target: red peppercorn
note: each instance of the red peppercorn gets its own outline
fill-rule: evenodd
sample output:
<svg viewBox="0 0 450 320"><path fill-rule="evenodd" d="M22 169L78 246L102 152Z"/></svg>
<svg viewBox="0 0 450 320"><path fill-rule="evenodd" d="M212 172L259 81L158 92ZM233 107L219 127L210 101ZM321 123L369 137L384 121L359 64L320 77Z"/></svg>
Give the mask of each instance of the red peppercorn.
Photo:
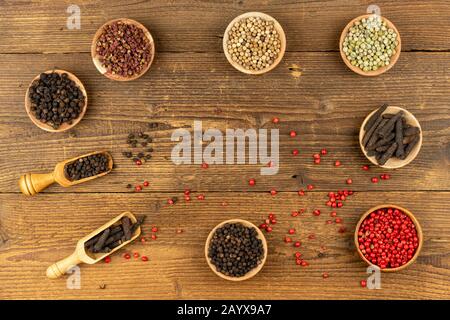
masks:
<svg viewBox="0 0 450 320"><path fill-rule="evenodd" d="M352 184L353 182L351 178L348 178L346 181L347 184Z"/></svg>
<svg viewBox="0 0 450 320"><path fill-rule="evenodd" d="M202 194L201 194L197 196L197 199L200 200L204 200L205 198L206 197Z"/></svg>
<svg viewBox="0 0 450 320"><path fill-rule="evenodd" d="M190 195L190 190L189 189L185 189L184 192L185 195Z"/></svg>
<svg viewBox="0 0 450 320"><path fill-rule="evenodd" d="M143 185L146 187L150 186L149 185L149 182L148 181L144 181Z"/></svg>
<svg viewBox="0 0 450 320"><path fill-rule="evenodd" d="M319 157L318 159L314 159L314 163L316 164L320 164L321 160Z"/></svg>
<svg viewBox="0 0 450 320"><path fill-rule="evenodd" d="M363 165L362 168L363 170L368 171L369 170L369 166L367 165Z"/></svg>
<svg viewBox="0 0 450 320"><path fill-rule="evenodd" d="M104 262L106 263L110 263L111 262L111 258L112 257L108 256L104 258Z"/></svg>
<svg viewBox="0 0 450 320"><path fill-rule="evenodd" d="M158 232L158 228L155 226L153 227L152 227L151 231L154 232Z"/></svg>
<svg viewBox="0 0 450 320"><path fill-rule="evenodd" d="M315 154L313 154L313 158L316 159L320 159L320 155L317 153Z"/></svg>
<svg viewBox="0 0 450 320"><path fill-rule="evenodd" d="M334 165L337 167L339 167L341 164L342 163L338 160L336 160Z"/></svg>
<svg viewBox="0 0 450 320"><path fill-rule="evenodd" d="M248 183L249 183L250 186L254 186L255 184L255 179L251 178L253 179L250 179Z"/></svg>
<svg viewBox="0 0 450 320"><path fill-rule="evenodd" d="M139 166L142 165L142 161L138 159L138 160L135 161L135 164Z"/></svg>
<svg viewBox="0 0 450 320"><path fill-rule="evenodd" d="M277 193L276 189L271 189L271 191L270 192L272 196L275 196Z"/></svg>
<svg viewBox="0 0 450 320"><path fill-rule="evenodd" d="M129 253L125 253L123 256L124 258L128 260L128 259L132 258L131 257Z"/></svg>
<svg viewBox="0 0 450 320"><path fill-rule="evenodd" d="M143 262L147 262L149 260L147 256L142 256L141 259Z"/></svg>
<svg viewBox="0 0 450 320"><path fill-rule="evenodd" d="M319 216L321 212L319 211L321 210L315 209L313 212L313 213L315 216Z"/></svg>
<svg viewBox="0 0 450 320"><path fill-rule="evenodd" d="M158 237L154 234L151 235L152 240L156 240L157 238Z"/></svg>
<svg viewBox="0 0 450 320"><path fill-rule="evenodd" d="M328 220L327 219L326 224L332 224L332 220Z"/></svg>
<svg viewBox="0 0 450 320"><path fill-rule="evenodd" d="M302 189L298 191L298 195L300 196L304 196L305 195L305 191Z"/></svg>
<svg viewBox="0 0 450 320"><path fill-rule="evenodd" d="M299 214L299 212L295 211L294 210L291 214L292 217L297 217Z"/></svg>
<svg viewBox="0 0 450 320"><path fill-rule="evenodd" d="M296 241L295 243L294 241L294 247L300 247L301 246L301 242L300 241Z"/></svg>
<svg viewBox="0 0 450 320"><path fill-rule="evenodd" d="M293 155L296 156L299 154L299 150L298 149L294 149L292 152Z"/></svg>
<svg viewBox="0 0 450 320"><path fill-rule="evenodd" d="M367 281L365 280L361 280L360 283L361 287L365 288L367 285Z"/></svg>
<svg viewBox="0 0 450 320"><path fill-rule="evenodd" d="M315 239L315 234L310 234L309 236L308 234L308 239L312 239L310 240Z"/></svg>
<svg viewBox="0 0 450 320"><path fill-rule="evenodd" d="M372 177L371 180L372 183L378 183L378 181L379 181L377 177Z"/></svg>
<svg viewBox="0 0 450 320"><path fill-rule="evenodd" d="M293 228L292 228L288 230L288 233L292 235L293 234L295 233L295 229Z"/></svg>
<svg viewBox="0 0 450 320"><path fill-rule="evenodd" d="M321 152L322 155L327 155L327 153L328 153L326 149L322 149Z"/></svg>
<svg viewBox="0 0 450 320"><path fill-rule="evenodd" d="M140 243L145 243L146 241L145 237L141 237L140 241L142 242Z"/></svg>
<svg viewBox="0 0 450 320"><path fill-rule="evenodd" d="M293 130L291 131L290 131L289 135L290 133L290 137L294 137L298 134Z"/></svg>
<svg viewBox="0 0 450 320"><path fill-rule="evenodd" d="M138 185L135 187L135 191L138 192L142 191L142 186Z"/></svg>
<svg viewBox="0 0 450 320"><path fill-rule="evenodd" d="M273 161L269 161L267 164L268 167L273 167L274 163Z"/></svg>
<svg viewBox="0 0 450 320"><path fill-rule="evenodd" d="M294 255L298 260L302 255L300 252L295 252Z"/></svg>
<svg viewBox="0 0 450 320"><path fill-rule="evenodd" d="M133 255L133 256L135 259L139 258L140 254L138 252L134 252Z"/></svg>
<svg viewBox="0 0 450 320"><path fill-rule="evenodd" d="M204 162L204 163L201 164L201 167L204 169L208 169L209 168L209 164Z"/></svg>
<svg viewBox="0 0 450 320"><path fill-rule="evenodd" d="M190 201L191 199L190 195L185 195L185 199L186 201Z"/></svg>
<svg viewBox="0 0 450 320"><path fill-rule="evenodd" d="M270 232L274 229L272 227L268 226L264 229L268 232Z"/></svg>
<svg viewBox="0 0 450 320"><path fill-rule="evenodd" d="M315 187L313 185L309 184L308 183L307 188L309 190L311 190Z"/></svg>
<svg viewBox="0 0 450 320"><path fill-rule="evenodd" d="M279 123L280 119L278 117L274 117L272 120L273 123L275 124Z"/></svg>
<svg viewBox="0 0 450 320"><path fill-rule="evenodd" d="M284 240L286 243L291 243L292 242L292 238L286 236Z"/></svg>
<svg viewBox="0 0 450 320"><path fill-rule="evenodd" d="M168 199L168 201L167 201L169 205L173 205L175 203L173 199Z"/></svg>
<svg viewBox="0 0 450 320"><path fill-rule="evenodd" d="M329 274L326 272L325 271L322 275L323 278L325 279L329 278Z"/></svg>
<svg viewBox="0 0 450 320"><path fill-rule="evenodd" d="M336 224L337 223L342 223L342 219L338 217L335 219Z"/></svg>
<svg viewBox="0 0 450 320"><path fill-rule="evenodd" d="M330 214L331 217L336 217L337 214L336 211L332 211Z"/></svg>

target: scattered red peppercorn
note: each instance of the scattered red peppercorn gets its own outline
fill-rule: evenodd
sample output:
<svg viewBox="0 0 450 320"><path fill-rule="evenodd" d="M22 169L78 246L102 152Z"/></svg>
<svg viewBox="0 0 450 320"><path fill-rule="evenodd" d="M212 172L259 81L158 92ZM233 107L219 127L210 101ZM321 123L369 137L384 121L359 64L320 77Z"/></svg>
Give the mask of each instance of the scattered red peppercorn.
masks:
<svg viewBox="0 0 450 320"><path fill-rule="evenodd" d="M338 217L335 219L335 221L337 224L342 223L342 219Z"/></svg>
<svg viewBox="0 0 450 320"><path fill-rule="evenodd" d="M142 242L140 243L145 243L146 241L145 237L141 237L140 241Z"/></svg>
<svg viewBox="0 0 450 320"><path fill-rule="evenodd" d="M141 259L142 261L147 262L149 260L147 256L142 256Z"/></svg>
<svg viewBox="0 0 450 320"><path fill-rule="evenodd" d="M184 197L187 202L188 200L188 203L191 199L190 195L185 195L185 197Z"/></svg>
<svg viewBox="0 0 450 320"><path fill-rule="evenodd" d="M286 243L291 243L292 242L292 238L286 236L284 240Z"/></svg>
<svg viewBox="0 0 450 320"><path fill-rule="evenodd" d="M202 194L201 194L197 196L197 199L200 200L204 200L205 198L206 197Z"/></svg>
<svg viewBox="0 0 450 320"><path fill-rule="evenodd" d="M291 212L291 216L293 217L297 217L299 214L300 213L296 211L292 211L294 212Z"/></svg>
<svg viewBox="0 0 450 320"><path fill-rule="evenodd" d="M292 152L293 155L296 156L299 154L299 150L298 149L294 149Z"/></svg>
<svg viewBox="0 0 450 320"><path fill-rule="evenodd" d="M142 165L142 161L138 159L138 160L135 161L135 164L139 166Z"/></svg>
<svg viewBox="0 0 450 320"><path fill-rule="evenodd" d="M138 185L135 187L135 191L138 192L142 191L142 186Z"/></svg>
<svg viewBox="0 0 450 320"><path fill-rule="evenodd" d="M308 239L312 240L316 238L315 234L310 234L309 236L308 234Z"/></svg>
<svg viewBox="0 0 450 320"><path fill-rule="evenodd" d="M372 183L378 183L378 181L379 181L377 177L372 177L371 180Z"/></svg>
<svg viewBox="0 0 450 320"><path fill-rule="evenodd" d="M317 153L315 154L313 154L313 159L320 159L320 155Z"/></svg>
<svg viewBox="0 0 450 320"><path fill-rule="evenodd" d="M336 211L332 211L330 214L331 217L336 217L337 216L337 212Z"/></svg>
<svg viewBox="0 0 450 320"><path fill-rule="evenodd" d="M275 196L277 193L276 189L271 189L271 191L270 192L272 196Z"/></svg>
<svg viewBox="0 0 450 320"><path fill-rule="evenodd" d="M104 258L104 262L106 263L110 263L111 262L111 258L112 257L108 256Z"/></svg>
<svg viewBox="0 0 450 320"><path fill-rule="evenodd" d="M156 240L157 238L158 237L154 234L151 235L152 240Z"/></svg>
<svg viewBox="0 0 450 320"><path fill-rule="evenodd" d="M369 166L367 165L363 165L362 168L362 170L368 171L369 170Z"/></svg>
<svg viewBox="0 0 450 320"><path fill-rule="evenodd" d="M144 181L143 185L146 187L150 186L149 185L149 182L148 181Z"/></svg>
<svg viewBox="0 0 450 320"><path fill-rule="evenodd" d="M169 205L173 205L175 203L173 199L168 199L168 201L167 201Z"/></svg>
<svg viewBox="0 0 450 320"><path fill-rule="evenodd" d="M291 138L292 137L294 137L298 134L293 130L291 130L289 134Z"/></svg>
<svg viewBox="0 0 450 320"><path fill-rule="evenodd" d="M316 164L320 164L321 160L319 157L318 159L314 159L314 163Z"/></svg>
<svg viewBox="0 0 450 320"><path fill-rule="evenodd" d="M295 233L295 229L293 228L292 228L288 230L288 233L292 235L293 234Z"/></svg>
<svg viewBox="0 0 450 320"><path fill-rule="evenodd" d="M298 195L300 196L304 196L305 195L305 191L302 189L298 191Z"/></svg>
<svg viewBox="0 0 450 320"><path fill-rule="evenodd" d="M364 288L367 286L367 281L365 280L361 280L360 282L360 286Z"/></svg>
<svg viewBox="0 0 450 320"><path fill-rule="evenodd" d="M300 241L296 241L295 243L294 241L294 247L300 247L301 246L301 242Z"/></svg>
<svg viewBox="0 0 450 320"><path fill-rule="evenodd" d="M315 216L319 216L321 214L320 210L316 209L313 211L313 213Z"/></svg>
<svg viewBox="0 0 450 320"><path fill-rule="evenodd" d="M133 255L133 256L135 259L139 258L140 254L138 252L134 252Z"/></svg>
<svg viewBox="0 0 450 320"><path fill-rule="evenodd" d="M274 124L278 124L280 120L278 117L274 117L272 120L272 121Z"/></svg>
<svg viewBox="0 0 450 320"><path fill-rule="evenodd" d="M352 184L353 182L351 178L348 178L346 181L347 184Z"/></svg>
<svg viewBox="0 0 450 320"><path fill-rule="evenodd" d="M255 179L251 178L253 179L250 179L248 183L249 183L250 186L254 186L256 182L255 183Z"/></svg>
<svg viewBox="0 0 450 320"><path fill-rule="evenodd" d="M123 256L124 258L128 260L128 259L132 258L131 257L129 253L125 253Z"/></svg>
<svg viewBox="0 0 450 320"><path fill-rule="evenodd" d="M323 279L325 279L329 278L329 274L326 272L325 271L322 275Z"/></svg>
<svg viewBox="0 0 450 320"><path fill-rule="evenodd" d="M334 165L337 167L339 167L341 164L342 163L338 160L336 160Z"/></svg>
<svg viewBox="0 0 450 320"><path fill-rule="evenodd" d="M326 220L326 224L332 224L332 220Z"/></svg>
<svg viewBox="0 0 450 320"><path fill-rule="evenodd" d="M311 190L315 187L311 184L308 184L307 187L308 190Z"/></svg>
<svg viewBox="0 0 450 320"><path fill-rule="evenodd" d="M321 150L321 154L323 155L327 155L327 153L328 153L326 149L325 148Z"/></svg>
<svg viewBox="0 0 450 320"><path fill-rule="evenodd" d="M155 226L154 225L151 229L152 232L158 232L158 228Z"/></svg>
<svg viewBox="0 0 450 320"><path fill-rule="evenodd" d="M269 232L273 231L273 228L269 226L268 226L264 229L268 232Z"/></svg>
<svg viewBox="0 0 450 320"><path fill-rule="evenodd" d="M185 195L190 195L190 190L189 189L185 189L184 192Z"/></svg>
<svg viewBox="0 0 450 320"><path fill-rule="evenodd" d="M201 167L204 169L208 169L209 167L208 163L205 163L205 162L201 164Z"/></svg>

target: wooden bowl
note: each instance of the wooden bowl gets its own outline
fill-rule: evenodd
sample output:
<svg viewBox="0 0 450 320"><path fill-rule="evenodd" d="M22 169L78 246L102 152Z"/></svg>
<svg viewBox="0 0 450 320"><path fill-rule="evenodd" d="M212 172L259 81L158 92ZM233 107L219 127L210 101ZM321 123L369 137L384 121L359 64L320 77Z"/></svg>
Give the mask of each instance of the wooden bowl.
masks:
<svg viewBox="0 0 450 320"><path fill-rule="evenodd" d="M238 16L230 22L225 31L223 38L223 47L224 53L227 59L232 66L243 73L256 75L265 73L270 71L276 67L281 61L284 55L286 48L286 37L283 29L276 19L264 13L260 12L248 12ZM231 29L235 23L243 19L249 18L251 17L259 17L265 20L272 21L274 22L274 27L278 33L280 37L281 45L280 52L277 58L272 65L264 69L256 71L254 70L249 70L245 68L233 60L227 49L227 43L229 38L228 34Z"/></svg>
<svg viewBox="0 0 450 320"><path fill-rule="evenodd" d="M60 75L66 73L69 79L74 81L77 86L82 92L85 98L85 104L80 114L76 119L72 120L72 124L62 123L56 130L51 126L47 124L42 122L36 118L31 110L31 102L29 96L29 91L34 81L40 78L40 74L35 77L31 82L27 89L25 97L25 108L28 115L31 120L35 125L44 130L50 132L62 132L68 130L72 128L79 123L84 116L87 108L88 102L87 94L85 88L80 80L73 74L67 71L63 70L55 69L57 70L50 70L43 72L47 74L56 73Z"/></svg>
<svg viewBox="0 0 450 320"><path fill-rule="evenodd" d="M209 266L214 273L220 277L227 280L234 281L241 281L249 279L256 275L263 267L265 263L267 256L268 251L267 242L264 235L259 228L250 222L245 220L239 219L231 219L222 222L212 229L207 238L205 245L205 254L206 260ZM260 264L243 276L239 277L234 277L225 275L217 270L215 266L211 262L209 256L208 258L208 253L211 240L217 229L223 226L228 223L239 223L247 227L253 227L257 231L258 237L262 241L264 253L264 256Z"/></svg>
<svg viewBox="0 0 450 320"><path fill-rule="evenodd" d="M365 257L359 248L358 236L358 232L362 223L367 217L369 215L373 212L380 209L387 208L392 208L397 209L401 211L410 217L416 228L419 240L419 244L414 255L411 260L410 260L405 264L396 268L390 268L380 269L381 271L386 272L393 272L402 270L406 268L414 262L418 257L423 245L423 233L420 225L418 221L414 215L408 210L399 206L390 204L384 204L386 205L381 205L374 207L370 209L362 215L357 224L354 235L354 241L357 251L359 255L366 263L370 265L375 265L365 258Z"/></svg>
<svg viewBox="0 0 450 320"><path fill-rule="evenodd" d="M387 71L393 67L397 61L400 55L401 51L401 41L400 34L394 24L385 17L381 17L386 23L388 27L394 30L397 35L398 46L396 48L396 53L391 57L391 61L388 66L384 66L380 68L375 71L363 71L358 67L351 64L343 50L343 46L344 40L347 34L349 29L353 26L355 22L367 17L373 16L373 14L367 14L358 17L350 21L344 29L341 34L339 48L340 46L340 54L342 59L349 69L350 69L354 72L364 76L377 76Z"/></svg>
<svg viewBox="0 0 450 320"><path fill-rule="evenodd" d="M154 59L155 53L155 43L153 38L151 34L145 26L138 22L134 20L126 18L120 18L111 20L102 25L97 31L94 36L91 45L91 56L94 64L99 72L108 78L113 80L120 81L129 81L134 80L139 78L146 73L149 69ZM96 44L105 27L117 21L120 21L130 25L133 25L143 30L150 43L151 47L151 57L149 62L145 68L141 73L134 75L130 77L124 77L119 75L108 73L106 67L105 69L99 59L99 56L96 51Z"/></svg>
<svg viewBox="0 0 450 320"><path fill-rule="evenodd" d="M382 113L397 113L403 110L404 116L408 124L418 127L420 131L419 135L419 141L413 149L405 159L399 159L395 157L390 158L384 165L379 165L374 156L369 157L362 143L365 133L364 128L367 122L370 118L378 109L378 108L371 112L364 120L360 128L359 137L359 141L360 147L362 151L368 160L372 163L383 168L389 169L393 169L400 168L407 165L415 159L419 152L421 148L422 144L422 130L420 124L413 114L406 110L400 107L392 106L388 106L386 110Z"/></svg>

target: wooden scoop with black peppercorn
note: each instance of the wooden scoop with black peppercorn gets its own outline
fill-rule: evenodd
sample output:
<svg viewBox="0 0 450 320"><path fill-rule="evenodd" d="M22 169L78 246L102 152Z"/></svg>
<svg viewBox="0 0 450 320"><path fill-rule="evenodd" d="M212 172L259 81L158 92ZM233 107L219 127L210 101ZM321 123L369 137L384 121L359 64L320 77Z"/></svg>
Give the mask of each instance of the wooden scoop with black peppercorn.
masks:
<svg viewBox="0 0 450 320"><path fill-rule="evenodd" d="M375 110L366 117L361 127L359 137L360 145L361 149L367 158L373 163L384 168L393 169L402 167L414 160L420 150L422 142L422 131L418 120L409 112L402 108L385 105Z"/></svg>
<svg viewBox="0 0 450 320"><path fill-rule="evenodd" d="M140 236L141 232L140 227L144 220L145 216L141 216L137 219L131 212L123 212L123 213L81 239L77 243L75 251L69 256L57 262L49 267L46 272L48 278L54 279L60 277L73 267L81 263L94 264L128 244Z"/></svg>
<svg viewBox="0 0 450 320"><path fill-rule="evenodd" d="M110 154L105 151L97 151L67 160L61 162L56 165L53 171L54 172L42 174L28 173L20 177L19 182L19 186L22 193L29 196L37 194L52 184L56 182L64 187L68 187L94 179L108 174L113 169L113 160Z"/></svg>

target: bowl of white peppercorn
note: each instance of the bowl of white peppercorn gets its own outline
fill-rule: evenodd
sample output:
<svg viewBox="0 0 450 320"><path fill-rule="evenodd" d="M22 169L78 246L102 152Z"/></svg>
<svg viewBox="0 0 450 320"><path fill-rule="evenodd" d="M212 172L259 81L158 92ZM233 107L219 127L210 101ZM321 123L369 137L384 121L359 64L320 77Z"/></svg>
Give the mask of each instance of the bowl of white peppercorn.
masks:
<svg viewBox="0 0 450 320"><path fill-rule="evenodd" d="M223 39L223 47L224 53L227 59L232 66L243 73L256 75L268 72L275 68L283 58L286 48L286 37L283 29L276 19L266 14L259 12L247 12L237 17L231 21L225 31Z"/></svg>
<svg viewBox="0 0 450 320"><path fill-rule="evenodd" d="M399 32L393 23L386 18L373 14L367 14L358 17L349 22L342 32L340 39L340 52L343 62L354 72L364 76L377 76L387 71L393 67L399 58L401 51L401 40Z"/></svg>

